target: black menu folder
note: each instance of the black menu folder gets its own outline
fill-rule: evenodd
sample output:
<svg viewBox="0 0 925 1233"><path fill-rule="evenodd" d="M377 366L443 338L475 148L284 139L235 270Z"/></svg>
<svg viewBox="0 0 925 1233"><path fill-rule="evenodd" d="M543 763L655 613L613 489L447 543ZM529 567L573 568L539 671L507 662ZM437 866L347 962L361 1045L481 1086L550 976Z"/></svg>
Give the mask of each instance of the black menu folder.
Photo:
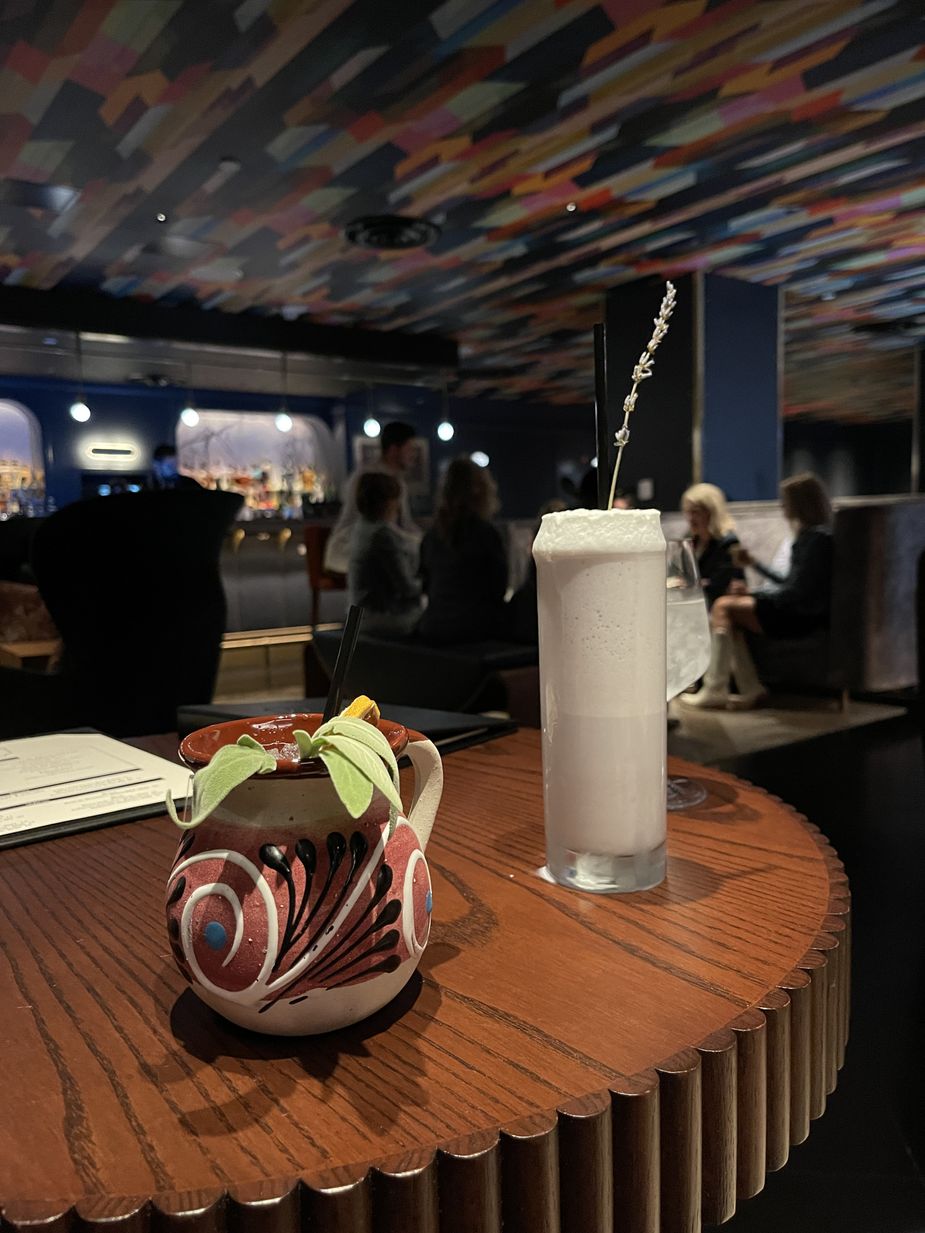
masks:
<svg viewBox="0 0 925 1233"><path fill-rule="evenodd" d="M423 733L444 753L488 741L516 730L517 726L510 718L484 715L459 713L380 703L380 709L384 717ZM266 715L323 712L324 698L265 700L254 702L231 702L185 706L178 710L178 730L181 737L199 728L228 720Z"/></svg>

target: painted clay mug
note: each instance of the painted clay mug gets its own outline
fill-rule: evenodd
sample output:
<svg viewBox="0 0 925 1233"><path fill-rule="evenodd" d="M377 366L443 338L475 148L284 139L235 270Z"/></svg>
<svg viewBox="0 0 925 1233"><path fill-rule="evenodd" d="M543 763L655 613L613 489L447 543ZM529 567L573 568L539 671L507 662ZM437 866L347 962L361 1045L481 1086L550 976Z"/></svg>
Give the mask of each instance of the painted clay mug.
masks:
<svg viewBox="0 0 925 1233"><path fill-rule="evenodd" d="M442 791L442 764L435 746L421 735L379 718L375 725L395 756L407 755L414 768L414 788L410 809L399 811L376 789L360 816L351 816L322 760L304 761L297 740L319 731L320 715L294 715L231 721L201 729L184 738L179 753L191 768L203 768L226 745L240 745L272 755L269 768L234 787L195 828L185 831L167 882L166 910L169 939L175 960L196 994L218 1013L239 1025L265 1033L288 1035L320 1033L351 1024L383 1007L404 987L416 968L428 940L432 905L431 881L424 854Z"/></svg>

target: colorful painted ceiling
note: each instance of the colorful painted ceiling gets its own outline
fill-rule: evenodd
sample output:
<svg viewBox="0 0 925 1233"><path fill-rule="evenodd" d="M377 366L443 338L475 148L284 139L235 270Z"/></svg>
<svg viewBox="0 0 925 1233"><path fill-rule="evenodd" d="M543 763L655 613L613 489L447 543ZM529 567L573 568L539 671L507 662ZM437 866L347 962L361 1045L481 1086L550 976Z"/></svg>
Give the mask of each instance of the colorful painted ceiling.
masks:
<svg viewBox="0 0 925 1233"><path fill-rule="evenodd" d="M3 0L0 23L0 279L33 288L94 287L109 293L238 312L308 314L317 321L451 334L462 344L462 392L584 402L591 389L590 331L605 289L642 276L705 269L787 286L789 343L800 356L837 355L865 338L889 346L925 335L925 11L920 0L674 0L129 0ZM345 224L360 215L384 212L423 216L440 224L442 236L428 248L389 254L353 248L342 238Z"/></svg>

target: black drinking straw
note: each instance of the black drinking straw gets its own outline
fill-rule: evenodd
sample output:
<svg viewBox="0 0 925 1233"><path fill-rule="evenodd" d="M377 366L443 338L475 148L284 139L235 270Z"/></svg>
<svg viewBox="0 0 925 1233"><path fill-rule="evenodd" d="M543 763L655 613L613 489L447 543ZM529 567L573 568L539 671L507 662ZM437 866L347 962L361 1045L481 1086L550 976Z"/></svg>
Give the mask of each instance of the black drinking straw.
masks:
<svg viewBox="0 0 925 1233"><path fill-rule="evenodd" d="M351 605L348 614L333 673L325 705L322 722L326 722L340 711L344 680L354 654L363 612L362 605Z"/></svg>
<svg viewBox="0 0 925 1233"><path fill-rule="evenodd" d="M594 327L595 412L597 460L597 482L598 508L606 510L609 506L609 492L611 476L610 455L610 442L612 435L608 427L608 405L606 339L606 325L598 323Z"/></svg>

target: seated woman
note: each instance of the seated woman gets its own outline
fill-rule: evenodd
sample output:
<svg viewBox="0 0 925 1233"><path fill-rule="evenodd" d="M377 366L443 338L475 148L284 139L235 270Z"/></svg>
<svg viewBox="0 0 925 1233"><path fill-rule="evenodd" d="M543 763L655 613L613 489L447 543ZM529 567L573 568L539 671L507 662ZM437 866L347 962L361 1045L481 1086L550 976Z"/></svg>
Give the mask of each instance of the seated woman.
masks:
<svg viewBox="0 0 925 1233"><path fill-rule="evenodd" d="M356 491L356 504L359 515L351 534L348 573L348 590L350 602L364 606L362 632L387 637L403 637L413 632L422 611L421 586L418 576L418 540L397 526L401 508L402 492L398 479L381 472L367 472L359 478Z"/></svg>
<svg viewBox="0 0 925 1233"><path fill-rule="evenodd" d="M687 519L693 543L707 606L711 607L716 599L726 594L732 582L744 580L744 571L733 562L732 549L739 545L734 522L728 511L725 495L717 486L707 483L700 483L687 488L682 497L682 509Z"/></svg>
<svg viewBox="0 0 925 1233"><path fill-rule="evenodd" d="M421 571L428 604L418 627L421 638L435 644L466 644L504 636L505 618L504 598L509 572L502 537L489 520L498 510L497 489L491 474L466 458L458 458L449 465L441 487L434 526L425 535L421 549Z"/></svg>
<svg viewBox="0 0 925 1233"><path fill-rule="evenodd" d="M736 565L752 564L779 585L775 591L758 594L729 594L715 600L710 615L712 637L711 658L700 693L682 696L687 705L708 708L750 709L762 703L768 694L760 681L742 631L746 630L772 637L797 637L827 626L829 620L833 553L830 501L818 477L805 473L784 481L781 486L781 503L785 517L792 523L795 534L789 571L785 577L757 564L744 548L735 551ZM730 696L728 685L731 672L740 693Z"/></svg>

